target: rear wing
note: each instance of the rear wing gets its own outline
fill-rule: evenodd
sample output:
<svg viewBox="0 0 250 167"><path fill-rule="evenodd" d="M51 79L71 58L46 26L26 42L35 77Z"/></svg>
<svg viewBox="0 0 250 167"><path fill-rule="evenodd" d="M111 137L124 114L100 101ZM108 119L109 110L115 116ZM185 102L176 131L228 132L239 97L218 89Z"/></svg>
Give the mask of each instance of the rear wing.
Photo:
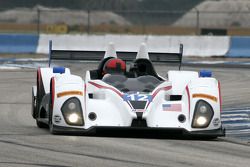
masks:
<svg viewBox="0 0 250 167"><path fill-rule="evenodd" d="M105 55L105 51L90 51L84 50L86 51L68 50L54 50L52 47L52 41L50 41L49 44L49 67L51 63L51 60L94 60L98 61L102 59ZM180 44L180 46L179 53L166 53L152 52L148 52L151 61L154 62L158 62L175 63L179 65L179 70L180 70L182 62L183 48L183 44ZM125 61L131 61L135 60L137 53L137 52L116 51L117 57Z"/></svg>

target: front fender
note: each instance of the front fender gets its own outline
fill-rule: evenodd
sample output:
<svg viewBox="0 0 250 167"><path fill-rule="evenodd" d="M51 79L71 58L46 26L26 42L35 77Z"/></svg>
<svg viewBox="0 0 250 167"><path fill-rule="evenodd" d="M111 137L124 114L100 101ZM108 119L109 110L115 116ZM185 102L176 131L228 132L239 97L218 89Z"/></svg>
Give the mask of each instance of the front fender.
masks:
<svg viewBox="0 0 250 167"><path fill-rule="evenodd" d="M189 104L189 115L190 125L191 125L194 115L196 103L200 100L203 100L210 104L213 109L214 113L212 120L208 128L211 129L219 128L221 125L220 117L221 115L221 102L220 93L219 82L214 78L196 78L198 79L191 80L191 82L186 86L186 90L183 96L186 96L187 101L185 102ZM219 120L219 123L215 125L214 126L212 122L216 119ZM204 130L202 129L198 129L196 128L194 129L190 127L191 130Z"/></svg>
<svg viewBox="0 0 250 167"><path fill-rule="evenodd" d="M60 126L70 126L68 125L67 125L62 114L61 109L65 101L72 97L74 97L78 98L81 104L83 119L85 119L85 97L84 99L85 93L85 88L83 79L81 77L74 75L62 74L64 75L55 76L51 85L52 106L52 111L53 109L52 116L52 120L53 124ZM61 118L60 122L54 120L58 118L59 117Z"/></svg>

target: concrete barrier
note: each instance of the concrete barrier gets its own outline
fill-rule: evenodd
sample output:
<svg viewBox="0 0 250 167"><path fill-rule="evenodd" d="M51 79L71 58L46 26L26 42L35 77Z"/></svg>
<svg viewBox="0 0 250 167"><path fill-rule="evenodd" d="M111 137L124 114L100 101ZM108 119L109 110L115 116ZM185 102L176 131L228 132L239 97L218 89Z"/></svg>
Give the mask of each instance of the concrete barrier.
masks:
<svg viewBox="0 0 250 167"><path fill-rule="evenodd" d="M129 35L52 35L54 34L48 35L43 34L39 36L35 35L21 34L0 34L0 53L41 53L48 54L48 44L49 40L53 40L53 48L61 50L92 50L96 51L101 50L106 50L107 46L109 42L114 42L116 47L117 51L138 51L140 44L143 42L147 43L148 51L155 52L179 52L179 45L180 43L184 44L184 56L200 56L204 57L209 56L222 56L227 55L231 57L236 56L249 56L250 51L247 47L248 43L250 43L250 37L232 37L232 40L230 44L230 37L208 36L173 36ZM231 47L229 51L229 49L231 43Z"/></svg>
<svg viewBox="0 0 250 167"><path fill-rule="evenodd" d="M140 36L118 35L44 35L40 35L40 36L38 44L37 53L48 53L48 46L49 40L53 40L53 48L60 50L91 50L95 51L102 50L106 50L109 42L113 42L115 45L117 50L126 50L137 51L140 45L140 43L144 42L144 40L145 36Z"/></svg>
<svg viewBox="0 0 250 167"><path fill-rule="evenodd" d="M38 42L39 35L20 34L0 34L0 53L36 53Z"/></svg>
<svg viewBox="0 0 250 167"><path fill-rule="evenodd" d="M115 44L117 51L138 51L140 44L143 42L147 43L148 51L159 52L179 52L179 44L182 43L184 44L184 56L221 56L225 55L228 51L230 42L230 37L206 36L163 36L129 35L40 35L37 53L48 53L48 44L49 40L53 40L53 48L58 49L66 50L64 49L73 50L106 50L107 46L109 42L113 42Z"/></svg>
<svg viewBox="0 0 250 167"><path fill-rule="evenodd" d="M228 57L250 57L250 39L249 35L248 37L244 37L234 36L236 37L231 37L230 48L227 54L225 55Z"/></svg>
<svg viewBox="0 0 250 167"><path fill-rule="evenodd" d="M183 55L186 56L199 56L203 57L214 56L224 56L227 52L229 48L230 41L230 37L226 36L225 37L221 36L149 36L148 40L148 44L149 50L155 51L166 52L178 52L179 50L179 45L181 42L184 46L184 50Z"/></svg>

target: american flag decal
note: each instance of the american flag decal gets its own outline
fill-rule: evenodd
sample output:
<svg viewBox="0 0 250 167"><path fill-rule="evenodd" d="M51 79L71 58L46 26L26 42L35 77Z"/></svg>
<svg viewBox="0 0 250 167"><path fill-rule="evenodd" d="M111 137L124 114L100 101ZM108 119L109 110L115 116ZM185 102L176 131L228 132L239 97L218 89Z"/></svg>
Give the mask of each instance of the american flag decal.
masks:
<svg viewBox="0 0 250 167"><path fill-rule="evenodd" d="M181 104L162 104L162 107L163 111L170 111L181 112L182 108Z"/></svg>

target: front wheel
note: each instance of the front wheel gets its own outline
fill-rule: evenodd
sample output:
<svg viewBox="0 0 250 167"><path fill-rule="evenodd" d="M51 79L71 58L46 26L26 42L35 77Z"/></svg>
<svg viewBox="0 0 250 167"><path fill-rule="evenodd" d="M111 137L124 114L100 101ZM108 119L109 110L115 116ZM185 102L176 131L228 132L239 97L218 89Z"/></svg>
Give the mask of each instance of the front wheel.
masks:
<svg viewBox="0 0 250 167"><path fill-rule="evenodd" d="M51 134L57 134L55 130L54 129L53 119L52 121L53 118L53 114L52 101L52 91L51 93L52 89L51 90L52 86L52 81L50 84L50 93L49 108L49 130Z"/></svg>
<svg viewBox="0 0 250 167"><path fill-rule="evenodd" d="M39 121L36 119L36 121L37 127L42 128L48 128L48 125L44 123Z"/></svg>
<svg viewBox="0 0 250 167"><path fill-rule="evenodd" d="M49 130L51 134L57 134L55 130L54 131L54 126L52 118L53 114L53 110L50 109L49 112Z"/></svg>
<svg viewBox="0 0 250 167"><path fill-rule="evenodd" d="M31 109L31 114L33 118L36 118L37 113L36 115L37 110L36 103L37 105L36 98L36 94L35 96L36 92L34 91L36 91L32 86L32 102L31 106L32 104Z"/></svg>
<svg viewBox="0 0 250 167"><path fill-rule="evenodd" d="M49 127L49 129L50 133L56 135L54 134L58 134L55 132L53 125L54 126L52 122L50 122Z"/></svg>

